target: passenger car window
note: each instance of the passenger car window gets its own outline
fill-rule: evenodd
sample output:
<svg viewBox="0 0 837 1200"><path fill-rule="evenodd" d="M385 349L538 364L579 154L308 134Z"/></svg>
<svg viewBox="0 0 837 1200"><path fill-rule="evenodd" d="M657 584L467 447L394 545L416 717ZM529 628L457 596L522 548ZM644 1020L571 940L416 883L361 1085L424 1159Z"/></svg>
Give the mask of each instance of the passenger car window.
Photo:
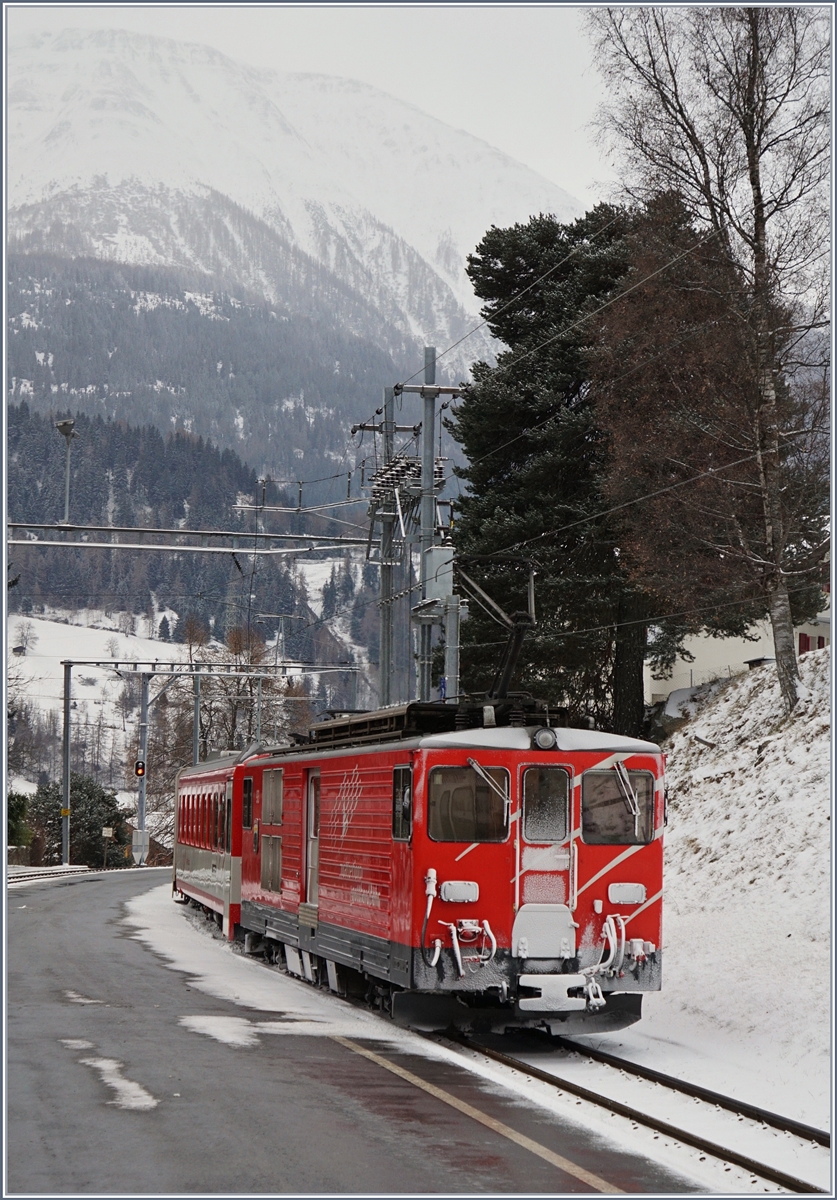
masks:
<svg viewBox="0 0 837 1200"><path fill-rule="evenodd" d="M244 829L250 829L252 826L253 812L253 778L245 778L243 781L243 796L242 825Z"/></svg>
<svg viewBox="0 0 837 1200"><path fill-rule="evenodd" d="M526 841L539 844L563 842L568 836L569 774L565 769L553 767L530 767L523 774L523 836Z"/></svg>
<svg viewBox="0 0 837 1200"><path fill-rule="evenodd" d="M471 767L451 768L441 767L430 770L428 781L428 833L431 839L442 842L499 842L506 838L508 831L509 805L509 774L504 768L487 768L484 773L492 780L493 787Z"/></svg>
<svg viewBox="0 0 837 1200"><path fill-rule="evenodd" d="M410 767L395 767L393 773L393 792L392 833L394 840L409 840L411 835L412 817L412 771Z"/></svg>
<svg viewBox="0 0 837 1200"><path fill-rule="evenodd" d="M582 839L589 844L647 844L654 839L654 777L650 772L624 771L620 774L614 770L590 770L582 776Z"/></svg>

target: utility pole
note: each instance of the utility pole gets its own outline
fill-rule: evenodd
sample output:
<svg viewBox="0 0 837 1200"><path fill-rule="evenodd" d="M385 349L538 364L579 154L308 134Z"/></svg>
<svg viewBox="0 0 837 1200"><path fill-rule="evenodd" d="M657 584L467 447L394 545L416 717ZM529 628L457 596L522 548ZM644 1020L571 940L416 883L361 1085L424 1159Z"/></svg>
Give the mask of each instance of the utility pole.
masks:
<svg viewBox="0 0 837 1200"><path fill-rule="evenodd" d="M381 515L382 524L380 554L380 643L379 666L379 700L382 708L393 703L392 689L393 675L393 626L394 622L393 599L393 534L396 517L390 497L384 500L384 509ZM384 468L392 461L394 447L394 388L385 388L382 427Z"/></svg>
<svg viewBox="0 0 837 1200"><path fill-rule="evenodd" d="M142 763L147 765L148 725L149 692L150 674L143 672L141 676L140 737L139 757ZM147 851L146 830L146 777L145 772L139 778L137 825L139 836L139 856L134 855L138 865L142 865L145 859Z"/></svg>
<svg viewBox="0 0 837 1200"><path fill-rule="evenodd" d="M460 597L456 595L446 595L444 602L445 651L445 697L448 703L455 703L459 692L459 648L460 612L461 604Z"/></svg>
<svg viewBox="0 0 837 1200"><path fill-rule="evenodd" d="M200 713L200 701L201 681L199 668L196 668L193 684L194 692L193 723L193 765L197 765L199 761Z"/></svg>
<svg viewBox="0 0 837 1200"><path fill-rule="evenodd" d="M436 364L436 347L425 347L425 355L422 436L420 564L421 601L428 599L429 563L429 551L433 545L435 529L435 459L434 444L436 392L431 387L435 384ZM421 621L420 626L419 667L419 701L430 700L431 682L432 626L429 622Z"/></svg>
<svg viewBox="0 0 837 1200"><path fill-rule="evenodd" d="M71 738L70 721L71 699L71 679L72 663L64 662L63 721L62 772L62 807L61 811L62 825L62 865L69 865L70 853L70 754Z"/></svg>
<svg viewBox="0 0 837 1200"><path fill-rule="evenodd" d="M440 386L435 383L436 350L432 347L425 347L425 379L422 385L396 385L394 392L399 395L411 393L421 395L423 402L420 499L420 571L421 599L419 604L412 606L412 617L419 626L420 634L418 673L418 699L429 701L431 690L432 626L443 622L445 613L450 606L451 628L456 630L448 664L452 681L456 678L455 688L458 692L458 606L445 604L448 598L455 602L451 580L446 591L440 592L441 580L436 579L442 561L433 557L436 529L436 490L434 442L435 418L435 402L440 395L454 397L462 394L463 387ZM452 560L452 549L445 557L449 567Z"/></svg>

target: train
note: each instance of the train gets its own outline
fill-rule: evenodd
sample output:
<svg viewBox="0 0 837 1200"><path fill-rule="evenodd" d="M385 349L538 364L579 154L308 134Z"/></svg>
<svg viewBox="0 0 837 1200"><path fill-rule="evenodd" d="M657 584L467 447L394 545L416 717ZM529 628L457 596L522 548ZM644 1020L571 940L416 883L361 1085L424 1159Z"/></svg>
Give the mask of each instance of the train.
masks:
<svg viewBox="0 0 837 1200"><path fill-rule="evenodd" d="M184 768L177 774L173 898L201 906L216 919L226 937L281 964L292 974L343 996L363 996L397 1022L419 1028L501 1031L534 1027L555 1034L619 1030L640 1019L643 993L661 989L662 956L663 836L666 819L664 756L656 743L570 725L543 701L513 694L499 699L413 702L369 712L334 713L282 744L250 747Z"/></svg>

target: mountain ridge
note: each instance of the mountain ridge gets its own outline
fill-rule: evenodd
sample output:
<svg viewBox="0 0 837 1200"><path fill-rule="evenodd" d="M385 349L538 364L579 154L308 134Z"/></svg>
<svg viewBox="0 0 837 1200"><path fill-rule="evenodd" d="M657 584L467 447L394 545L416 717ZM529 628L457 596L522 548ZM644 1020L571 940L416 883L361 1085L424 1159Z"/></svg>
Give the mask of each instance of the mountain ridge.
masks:
<svg viewBox="0 0 837 1200"><path fill-rule="evenodd" d="M272 71L248 66L208 46L116 30L65 31L34 36L9 50L9 233L13 247L61 250L55 222L64 227L66 254L75 243L97 257L141 263L149 248L137 226L150 222L167 254L174 244L166 229L191 202L238 205L252 250L234 271L228 261L224 286L259 286L266 301L276 299L275 264L260 272L260 240L253 232L258 223L362 292L408 340L410 361L421 344L446 345L459 339L473 324L478 306L464 270L466 258L491 224L508 224L547 209L568 220L581 208L567 193L487 143L363 82L314 73ZM213 275L218 269L218 227L211 227L206 238L190 236L172 265L188 265ZM491 356L492 341L483 333L446 364L450 378L461 378L474 358ZM398 360L400 350L375 328L378 345Z"/></svg>

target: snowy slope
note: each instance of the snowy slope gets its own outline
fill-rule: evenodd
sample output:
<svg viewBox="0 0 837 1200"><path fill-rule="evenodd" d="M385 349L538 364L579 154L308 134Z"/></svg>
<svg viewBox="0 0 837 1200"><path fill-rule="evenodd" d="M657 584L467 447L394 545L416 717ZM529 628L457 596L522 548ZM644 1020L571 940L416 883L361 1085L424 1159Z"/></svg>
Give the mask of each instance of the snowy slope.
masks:
<svg viewBox="0 0 837 1200"><path fill-rule="evenodd" d="M63 660L84 661L101 661L115 666L120 662L179 662L185 657L185 646L175 643L166 643L154 638L120 632L117 619L89 610L79 610L70 618L51 619L35 616L11 615L8 620L9 647L17 645L21 625L27 623L32 627L32 644L24 657L11 659L10 671L27 699L43 711L61 711L63 702ZM109 668L74 668L72 679L72 696L81 712L87 707L92 717L96 708L105 705L109 723L117 721L114 710L121 681ZM148 624L140 617L140 626ZM155 623L162 619L162 610Z"/></svg>
<svg viewBox="0 0 837 1200"><path fill-rule="evenodd" d="M807 692L788 721L783 714L773 665L734 678L715 694L708 688L693 717L673 736L666 748L670 806L666 833L663 992L646 1000L642 1024L607 1041L610 1047L718 1090L827 1128L830 1118L831 951L830 652L828 648L802 656L799 669Z"/></svg>
<svg viewBox="0 0 837 1200"><path fill-rule="evenodd" d="M67 30L8 47L8 198L12 239L53 230L60 218L66 251L125 261L186 265L216 274L221 265L273 301L276 289L257 252L267 233L310 255L382 308L397 307L411 333L439 341L461 329L478 307L464 272L465 259L491 224L504 225L546 211L566 220L580 213L580 205L565 192L491 146L365 84L333 77L270 72L247 67L207 47L113 30L87 32ZM189 198L218 210L220 225L210 230L189 223Z"/></svg>

